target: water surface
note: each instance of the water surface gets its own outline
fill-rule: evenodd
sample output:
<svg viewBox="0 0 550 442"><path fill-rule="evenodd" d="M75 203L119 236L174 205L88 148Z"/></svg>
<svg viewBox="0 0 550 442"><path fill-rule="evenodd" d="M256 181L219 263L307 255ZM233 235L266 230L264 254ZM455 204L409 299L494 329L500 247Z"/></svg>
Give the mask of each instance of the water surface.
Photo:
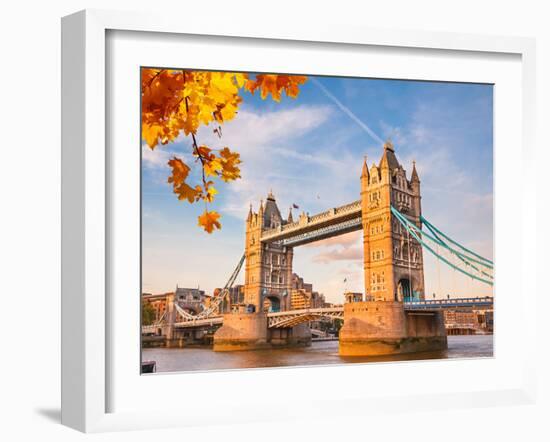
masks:
<svg viewBox="0 0 550 442"><path fill-rule="evenodd" d="M386 356L370 357L341 357L338 353L338 341L329 341L313 342L311 347L303 348L229 352L218 353L206 348L185 348L181 349L151 348L143 349L142 360L154 360L157 364L157 372L189 371L271 367L324 365L350 363L436 359L493 357L493 335L468 335L466 336L448 336L448 349L444 351L428 352Z"/></svg>

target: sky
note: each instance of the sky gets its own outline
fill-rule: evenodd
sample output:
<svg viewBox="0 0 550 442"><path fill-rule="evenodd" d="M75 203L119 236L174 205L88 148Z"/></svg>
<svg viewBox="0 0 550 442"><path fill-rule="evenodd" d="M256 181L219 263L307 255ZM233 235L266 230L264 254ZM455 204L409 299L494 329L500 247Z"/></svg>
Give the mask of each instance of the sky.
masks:
<svg viewBox="0 0 550 442"><path fill-rule="evenodd" d="M384 140L392 139L397 157L409 176L415 159L421 183L423 216L451 237L490 260L493 256L493 90L491 85L309 76L296 100L283 95L280 103L242 91L243 102L235 119L223 124L221 140L214 134L212 126L201 127L197 135L198 142L216 148L227 146L241 154L241 179L217 186L219 193L211 207L222 215L222 229L209 235L197 226L197 216L205 209L203 205L178 201L166 179L170 173L167 162L174 154L190 160L191 139L182 135L173 143L150 150L142 141L142 288L144 292L155 293L173 291L177 287L199 287L208 293L225 284L244 251L245 220L251 203L255 211L271 189L285 219L291 205L296 204L301 208L292 212L295 217L303 210L311 215L359 199L361 166L365 154L370 165L379 161ZM344 290L363 291L361 231L295 248L293 269L331 302L342 303ZM424 251L426 296L445 297L483 296L492 294L491 288L451 270ZM237 281L243 282L244 267Z"/></svg>

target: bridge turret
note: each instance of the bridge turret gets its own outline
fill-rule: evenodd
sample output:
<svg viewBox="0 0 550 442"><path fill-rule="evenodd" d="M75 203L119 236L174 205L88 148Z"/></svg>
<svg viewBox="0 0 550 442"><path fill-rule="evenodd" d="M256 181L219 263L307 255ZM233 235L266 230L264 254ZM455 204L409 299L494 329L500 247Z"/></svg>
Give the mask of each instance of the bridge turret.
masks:
<svg viewBox="0 0 550 442"><path fill-rule="evenodd" d="M417 183L419 184L420 182L416 167L416 161L413 160L413 165L411 177L411 183Z"/></svg>
<svg viewBox="0 0 550 442"><path fill-rule="evenodd" d="M416 163L417 162L413 161L413 167L411 177L411 188L413 195L412 200L413 198L413 205L412 210L418 225L420 225L420 218L422 210L421 207L421 199L420 180L417 171L416 167Z"/></svg>
<svg viewBox="0 0 550 442"><path fill-rule="evenodd" d="M269 229L276 228L282 224L282 217L276 202L275 196L271 190L267 197L263 217L264 222L263 225L264 228Z"/></svg>
<svg viewBox="0 0 550 442"><path fill-rule="evenodd" d="M365 155L362 169L361 178L362 181L366 181L367 186L370 178L370 176L367 163L367 156Z"/></svg>

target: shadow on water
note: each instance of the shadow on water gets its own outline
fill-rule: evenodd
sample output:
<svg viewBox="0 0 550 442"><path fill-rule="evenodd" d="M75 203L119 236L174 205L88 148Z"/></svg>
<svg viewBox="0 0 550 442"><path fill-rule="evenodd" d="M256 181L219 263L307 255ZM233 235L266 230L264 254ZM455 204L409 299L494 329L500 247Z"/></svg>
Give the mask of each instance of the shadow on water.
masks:
<svg viewBox="0 0 550 442"><path fill-rule="evenodd" d="M472 335L470 336L448 336L448 349L444 351L438 351L371 357L341 357L338 352L338 341L332 341L314 342L311 347L290 349L277 349L218 353L206 348L189 348L179 349L151 348L143 349L143 360L155 360L157 364L157 372L198 371L251 368L271 368L280 367L325 365L355 363L382 362L439 359L493 357L493 335Z"/></svg>

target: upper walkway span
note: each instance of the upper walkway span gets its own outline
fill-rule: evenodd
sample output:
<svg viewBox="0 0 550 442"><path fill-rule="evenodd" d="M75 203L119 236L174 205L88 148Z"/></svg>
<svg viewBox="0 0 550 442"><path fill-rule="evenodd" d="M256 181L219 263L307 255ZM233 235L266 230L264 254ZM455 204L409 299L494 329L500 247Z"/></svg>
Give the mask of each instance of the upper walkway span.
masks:
<svg viewBox="0 0 550 442"><path fill-rule="evenodd" d="M270 243L275 242L285 246L291 246L293 247L313 242L354 231L361 230L362 226L361 209L361 201L359 200L348 204L327 210L312 216L303 213L296 222L281 225L275 228L267 230L262 233L261 240L263 242Z"/></svg>

